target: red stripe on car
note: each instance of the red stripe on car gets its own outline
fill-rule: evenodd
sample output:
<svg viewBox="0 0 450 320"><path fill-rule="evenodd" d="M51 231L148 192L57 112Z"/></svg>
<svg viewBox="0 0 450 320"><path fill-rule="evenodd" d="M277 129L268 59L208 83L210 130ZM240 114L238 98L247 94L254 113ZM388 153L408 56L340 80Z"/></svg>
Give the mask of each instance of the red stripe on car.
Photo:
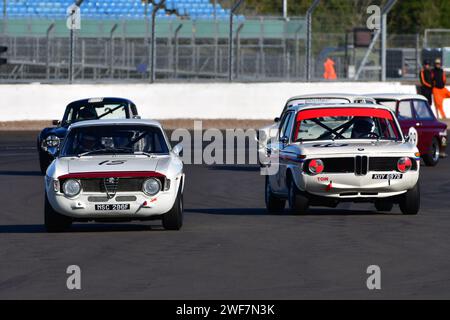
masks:
<svg viewBox="0 0 450 320"><path fill-rule="evenodd" d="M305 110L298 112L297 117L297 121L322 117L350 116L371 117L384 118L389 120L393 119L391 112L387 110L374 108L322 108L320 109L311 109Z"/></svg>
<svg viewBox="0 0 450 320"><path fill-rule="evenodd" d="M101 178L122 178L145 177L164 177L166 176L158 172L152 171L114 171L110 172L87 172L71 173L63 175L58 177L58 179L71 179L69 178L78 179Z"/></svg>

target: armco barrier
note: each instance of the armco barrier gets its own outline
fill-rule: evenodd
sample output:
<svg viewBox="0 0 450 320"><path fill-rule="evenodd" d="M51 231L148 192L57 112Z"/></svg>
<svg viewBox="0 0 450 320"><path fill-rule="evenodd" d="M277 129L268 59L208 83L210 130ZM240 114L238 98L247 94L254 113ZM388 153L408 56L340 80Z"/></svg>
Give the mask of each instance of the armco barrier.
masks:
<svg viewBox="0 0 450 320"><path fill-rule="evenodd" d="M415 93L415 86L389 82L335 82L331 83L321 82L319 83L238 83L228 84L220 83L206 84L202 83L192 84L128 84L56 85L36 84L14 85L0 85L0 121L39 120L60 119L67 104L72 101L90 97L102 97L107 96L128 98L135 102L142 118L163 119L184 119L188 118L209 119L270 119L279 115L284 103L289 97L302 94L323 93L353 93L357 94L372 93Z"/></svg>

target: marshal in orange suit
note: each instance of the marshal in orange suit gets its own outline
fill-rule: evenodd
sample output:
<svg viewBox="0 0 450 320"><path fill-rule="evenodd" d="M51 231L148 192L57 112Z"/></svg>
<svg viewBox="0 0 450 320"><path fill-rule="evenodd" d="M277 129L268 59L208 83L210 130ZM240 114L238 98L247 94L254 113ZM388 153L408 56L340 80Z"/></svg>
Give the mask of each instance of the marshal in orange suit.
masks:
<svg viewBox="0 0 450 320"><path fill-rule="evenodd" d="M443 102L445 98L450 98L450 93L445 86L446 86L446 76L444 71L441 66L441 61L439 58L435 60L434 68L432 72L433 86L433 92L434 102L437 110L441 117L442 118L447 118L443 108Z"/></svg>

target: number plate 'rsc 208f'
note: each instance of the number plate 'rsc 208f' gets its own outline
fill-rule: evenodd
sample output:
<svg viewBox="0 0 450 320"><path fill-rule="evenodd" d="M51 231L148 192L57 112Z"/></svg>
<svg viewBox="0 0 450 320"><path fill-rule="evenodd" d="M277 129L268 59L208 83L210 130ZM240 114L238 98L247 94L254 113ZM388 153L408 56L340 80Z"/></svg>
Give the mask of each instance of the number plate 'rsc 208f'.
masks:
<svg viewBox="0 0 450 320"><path fill-rule="evenodd" d="M95 205L95 210L102 211L117 211L126 210L130 210L130 204L99 204Z"/></svg>

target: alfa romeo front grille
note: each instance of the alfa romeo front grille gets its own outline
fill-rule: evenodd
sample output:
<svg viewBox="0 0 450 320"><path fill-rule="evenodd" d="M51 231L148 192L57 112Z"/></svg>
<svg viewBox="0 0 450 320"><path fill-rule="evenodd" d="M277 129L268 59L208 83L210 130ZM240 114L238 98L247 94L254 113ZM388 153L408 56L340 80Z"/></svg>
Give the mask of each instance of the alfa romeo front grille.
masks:
<svg viewBox="0 0 450 320"><path fill-rule="evenodd" d="M116 187L116 192L120 192L141 191L142 189L142 184L146 178L121 178L118 183ZM105 183L104 185L104 179L100 178L94 178L92 179L81 179L81 183L82 185L83 191L88 192L97 192L106 193Z"/></svg>

